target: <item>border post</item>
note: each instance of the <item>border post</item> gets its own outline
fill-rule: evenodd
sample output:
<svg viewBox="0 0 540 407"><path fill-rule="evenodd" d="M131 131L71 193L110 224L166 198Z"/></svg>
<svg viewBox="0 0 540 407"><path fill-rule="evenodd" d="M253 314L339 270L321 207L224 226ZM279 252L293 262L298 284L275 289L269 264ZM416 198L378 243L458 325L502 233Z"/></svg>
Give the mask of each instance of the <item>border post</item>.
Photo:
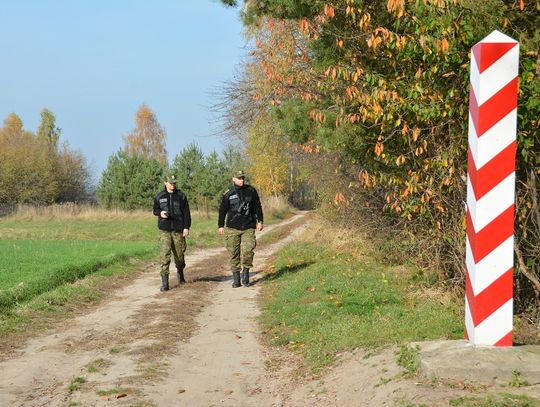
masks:
<svg viewBox="0 0 540 407"><path fill-rule="evenodd" d="M470 71L470 93L468 147L467 205L466 212L466 287L465 310L466 337L472 345L512 346L513 312L514 214L518 75L519 43L499 31L494 31L472 47Z"/></svg>

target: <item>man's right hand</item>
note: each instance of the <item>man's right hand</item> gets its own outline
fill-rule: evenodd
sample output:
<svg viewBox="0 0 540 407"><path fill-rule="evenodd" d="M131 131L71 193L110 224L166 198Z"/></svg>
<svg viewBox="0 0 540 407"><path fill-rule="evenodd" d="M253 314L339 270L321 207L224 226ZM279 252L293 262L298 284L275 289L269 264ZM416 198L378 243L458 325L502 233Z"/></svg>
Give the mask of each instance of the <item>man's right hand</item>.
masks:
<svg viewBox="0 0 540 407"><path fill-rule="evenodd" d="M224 233L224 229L225 228L221 227L218 229L219 233L219 234L223 235Z"/></svg>
<svg viewBox="0 0 540 407"><path fill-rule="evenodd" d="M168 213L165 211L161 211L160 216L163 218L168 218Z"/></svg>

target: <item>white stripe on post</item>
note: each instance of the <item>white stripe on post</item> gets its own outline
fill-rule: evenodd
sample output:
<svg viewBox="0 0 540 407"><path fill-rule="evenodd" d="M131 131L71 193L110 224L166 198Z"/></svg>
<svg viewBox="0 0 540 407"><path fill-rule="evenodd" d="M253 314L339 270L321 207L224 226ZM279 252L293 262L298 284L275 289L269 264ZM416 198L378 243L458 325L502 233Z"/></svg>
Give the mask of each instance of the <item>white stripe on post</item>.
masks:
<svg viewBox="0 0 540 407"><path fill-rule="evenodd" d="M519 42L495 30L472 48L470 80L471 84L469 116L469 150L467 188L466 286L465 313L466 335L472 345L512 346L513 296L513 236L517 107L517 84L519 53Z"/></svg>

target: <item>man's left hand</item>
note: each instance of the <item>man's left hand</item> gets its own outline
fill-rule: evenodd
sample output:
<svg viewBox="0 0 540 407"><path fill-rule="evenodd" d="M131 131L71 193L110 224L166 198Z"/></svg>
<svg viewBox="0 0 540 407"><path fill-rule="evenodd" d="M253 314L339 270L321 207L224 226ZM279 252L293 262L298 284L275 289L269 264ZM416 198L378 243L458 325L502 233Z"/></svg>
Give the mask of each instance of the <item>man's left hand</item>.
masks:
<svg viewBox="0 0 540 407"><path fill-rule="evenodd" d="M263 223L259 222L258 224L257 222L256 229L258 231L262 231L263 229Z"/></svg>
<svg viewBox="0 0 540 407"><path fill-rule="evenodd" d="M183 229L183 237L188 237L189 233L189 229Z"/></svg>

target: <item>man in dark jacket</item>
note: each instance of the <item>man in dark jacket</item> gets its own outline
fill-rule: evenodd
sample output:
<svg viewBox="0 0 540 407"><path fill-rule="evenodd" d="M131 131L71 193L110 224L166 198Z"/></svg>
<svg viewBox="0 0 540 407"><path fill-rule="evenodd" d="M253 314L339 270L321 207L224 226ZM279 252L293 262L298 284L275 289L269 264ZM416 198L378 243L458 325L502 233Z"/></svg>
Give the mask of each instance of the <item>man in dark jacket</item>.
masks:
<svg viewBox="0 0 540 407"><path fill-rule="evenodd" d="M165 189L156 195L154 200L153 209L153 214L158 217L159 240L160 254L160 272L162 281L162 285L159 291L165 291L169 290L169 269L171 253L172 251L177 271L178 283L181 284L185 283L184 274L183 272L185 267L184 253L186 249L186 238L189 234L189 230L191 226L191 219L189 206L187 198L185 194L176 188L177 180L175 174L170 174L165 177Z"/></svg>
<svg viewBox="0 0 540 407"><path fill-rule="evenodd" d="M230 256L230 264L233 277L232 288L249 285L249 269L253 267L254 250L256 246L255 230L260 231L263 229L263 213L260 199L256 190L252 186L245 184L245 175L243 171L238 171L233 174L231 188L223 195L219 210L218 225L220 235L225 234L226 247ZM240 282L240 270L242 273L242 278ZM227 218L226 224L227 228L225 229L225 218Z"/></svg>

